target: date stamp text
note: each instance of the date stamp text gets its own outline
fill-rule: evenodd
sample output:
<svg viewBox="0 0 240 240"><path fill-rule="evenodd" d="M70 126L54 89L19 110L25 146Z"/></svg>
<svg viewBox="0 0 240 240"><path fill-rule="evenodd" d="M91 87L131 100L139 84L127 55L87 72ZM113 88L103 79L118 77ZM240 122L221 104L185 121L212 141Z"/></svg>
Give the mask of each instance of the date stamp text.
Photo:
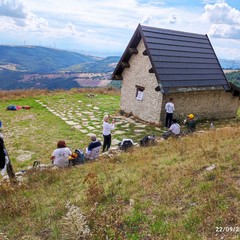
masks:
<svg viewBox="0 0 240 240"><path fill-rule="evenodd" d="M218 233L240 233L240 227L234 227L228 226L230 227L226 226L222 227L223 226L219 226L215 227L215 232Z"/></svg>

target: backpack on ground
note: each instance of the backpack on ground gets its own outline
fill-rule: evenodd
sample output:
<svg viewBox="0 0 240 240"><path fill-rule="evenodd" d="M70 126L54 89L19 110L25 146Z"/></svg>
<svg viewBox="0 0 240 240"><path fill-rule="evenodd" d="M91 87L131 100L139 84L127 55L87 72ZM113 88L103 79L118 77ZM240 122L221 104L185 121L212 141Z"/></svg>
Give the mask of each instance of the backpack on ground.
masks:
<svg viewBox="0 0 240 240"><path fill-rule="evenodd" d="M14 105L11 105L7 106L6 110L12 111L16 111L17 109L18 108Z"/></svg>
<svg viewBox="0 0 240 240"><path fill-rule="evenodd" d="M154 143L156 139L155 135L146 135L148 136L143 136L145 137L141 139L140 142L140 146L148 146Z"/></svg>
<svg viewBox="0 0 240 240"><path fill-rule="evenodd" d="M76 149L74 152L78 155L77 156L76 158L72 160L72 164L73 166L81 164L84 164L85 160L84 152L80 149Z"/></svg>
<svg viewBox="0 0 240 240"><path fill-rule="evenodd" d="M25 106L22 106L22 109L28 110L32 108L28 105Z"/></svg>
<svg viewBox="0 0 240 240"><path fill-rule="evenodd" d="M121 150L125 150L125 151L133 146L134 144L132 140L133 139L124 139L117 145L119 145L119 149Z"/></svg>

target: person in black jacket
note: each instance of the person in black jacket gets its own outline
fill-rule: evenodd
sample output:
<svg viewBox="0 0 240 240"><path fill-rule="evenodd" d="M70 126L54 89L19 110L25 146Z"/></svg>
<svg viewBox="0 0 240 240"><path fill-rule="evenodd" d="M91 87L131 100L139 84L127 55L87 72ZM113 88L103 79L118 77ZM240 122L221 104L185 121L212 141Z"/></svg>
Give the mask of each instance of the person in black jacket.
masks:
<svg viewBox="0 0 240 240"><path fill-rule="evenodd" d="M6 149L4 143L4 138L2 133L0 131L0 169L2 174L4 175L7 170L8 177L9 175L10 180L14 180L15 178L15 174L12 166Z"/></svg>
<svg viewBox="0 0 240 240"><path fill-rule="evenodd" d="M0 170L4 169L6 161L5 158L6 155L5 150L4 142L3 137L3 135L0 131Z"/></svg>

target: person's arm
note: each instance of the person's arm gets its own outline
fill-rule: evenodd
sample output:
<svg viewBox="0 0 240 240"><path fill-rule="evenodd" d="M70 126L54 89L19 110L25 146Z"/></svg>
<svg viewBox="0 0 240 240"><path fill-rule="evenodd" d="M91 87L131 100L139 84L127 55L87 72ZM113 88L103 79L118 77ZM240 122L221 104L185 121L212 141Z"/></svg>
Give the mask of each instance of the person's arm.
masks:
<svg viewBox="0 0 240 240"><path fill-rule="evenodd" d="M91 142L87 148L88 152L92 151L93 147L93 144Z"/></svg>
<svg viewBox="0 0 240 240"><path fill-rule="evenodd" d="M112 123L110 125L111 130L113 130L115 127L115 119L113 119Z"/></svg>

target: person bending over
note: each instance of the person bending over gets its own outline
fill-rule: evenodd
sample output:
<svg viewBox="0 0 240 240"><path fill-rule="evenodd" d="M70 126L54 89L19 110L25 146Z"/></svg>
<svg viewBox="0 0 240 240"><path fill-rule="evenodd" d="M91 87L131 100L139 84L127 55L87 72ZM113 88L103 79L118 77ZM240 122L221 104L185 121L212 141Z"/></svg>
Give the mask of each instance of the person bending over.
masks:
<svg viewBox="0 0 240 240"><path fill-rule="evenodd" d="M180 134L180 126L175 118L174 120L173 118L172 123L172 124L167 132L162 135L162 138L166 139L171 136L176 137L178 137Z"/></svg>

